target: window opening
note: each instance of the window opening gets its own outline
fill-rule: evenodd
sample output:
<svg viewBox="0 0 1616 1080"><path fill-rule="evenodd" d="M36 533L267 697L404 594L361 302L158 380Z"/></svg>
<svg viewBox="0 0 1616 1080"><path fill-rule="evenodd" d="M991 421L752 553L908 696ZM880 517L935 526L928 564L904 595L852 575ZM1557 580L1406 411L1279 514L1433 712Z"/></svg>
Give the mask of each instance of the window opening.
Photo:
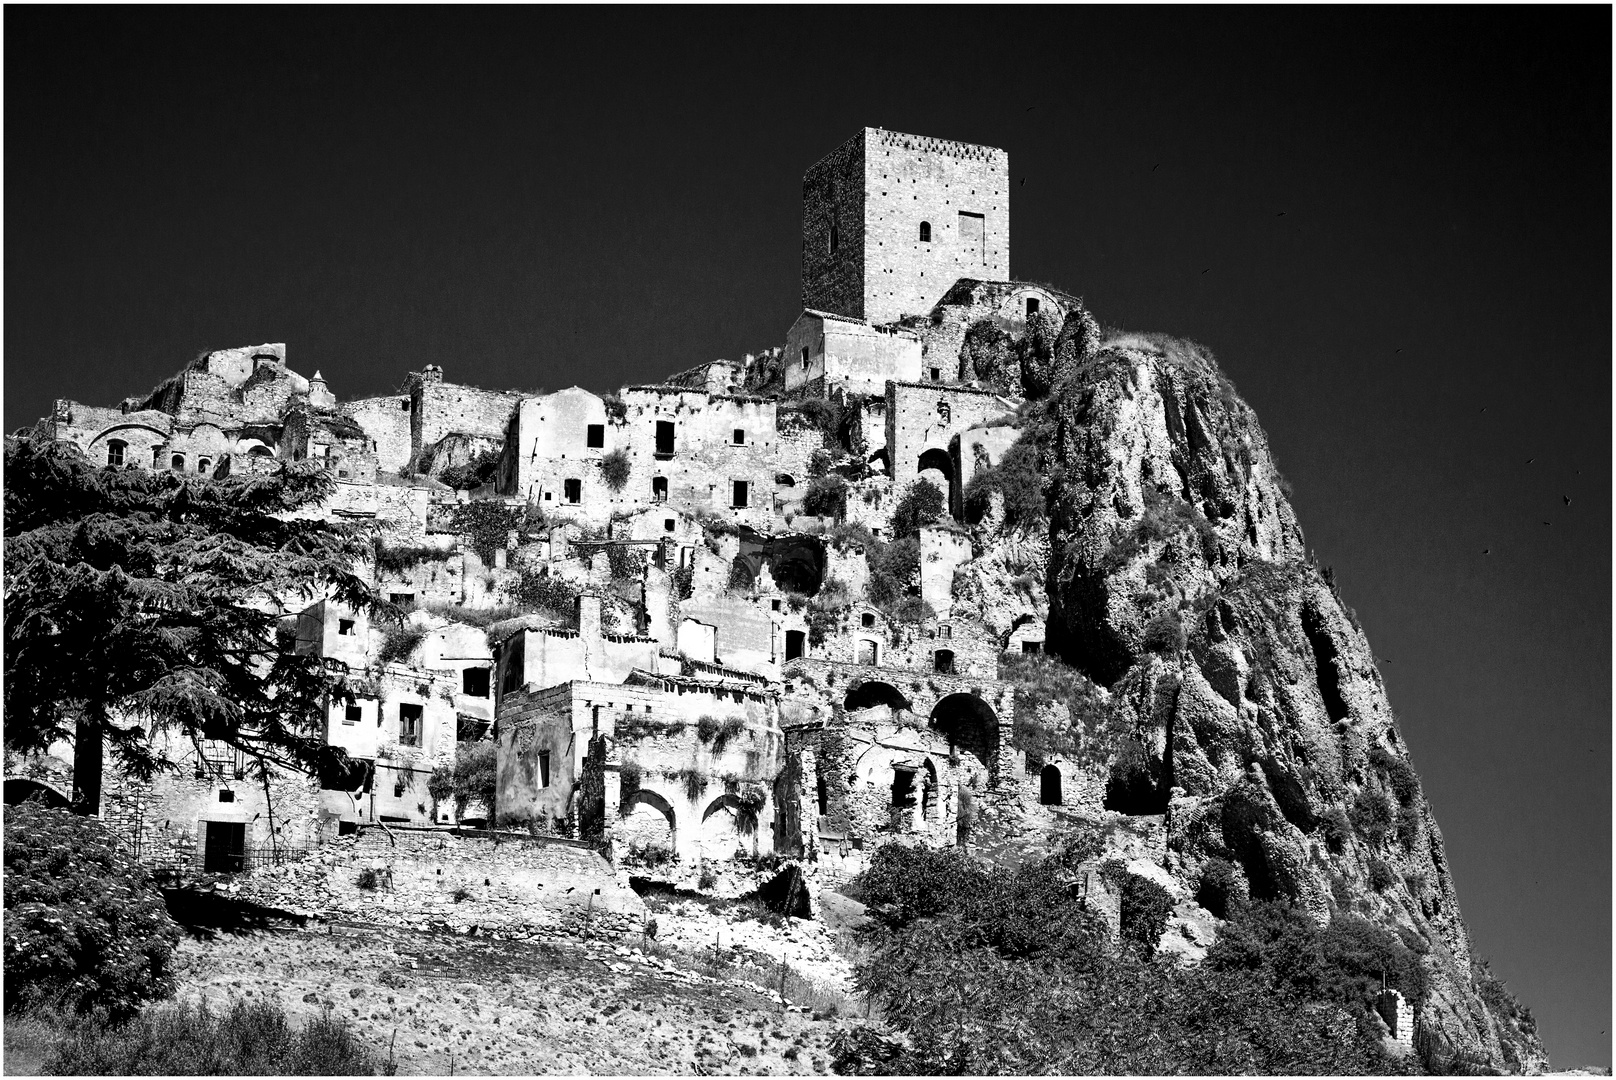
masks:
<svg viewBox="0 0 1616 1080"><path fill-rule="evenodd" d="M360 706L356 705L350 705L345 707L344 718L342 722L346 725L356 725L362 720L362 710Z"/></svg>
<svg viewBox="0 0 1616 1080"><path fill-rule="evenodd" d="M733 482L732 508L744 508L748 507L749 485L747 481L738 480Z"/></svg>
<svg viewBox="0 0 1616 1080"><path fill-rule="evenodd" d="M205 473L209 471L211 464L210 458L203 457L198 460L197 471L200 473Z"/></svg>
<svg viewBox="0 0 1616 1080"><path fill-rule="evenodd" d="M857 644L857 655L856 662L863 665L877 665L877 644L873 641L860 639Z"/></svg>
<svg viewBox="0 0 1616 1080"><path fill-rule="evenodd" d="M1051 764L1043 767L1040 776L1040 805L1062 805L1062 777L1059 769L1055 765Z"/></svg>
<svg viewBox="0 0 1616 1080"><path fill-rule="evenodd" d="M803 656L806 636L805 631L793 630L787 630L785 637L785 659L789 661Z"/></svg>
<svg viewBox="0 0 1616 1080"><path fill-rule="evenodd" d="M744 445L745 441L745 434L744 429L733 429L732 439L733 445Z"/></svg>
<svg viewBox="0 0 1616 1080"><path fill-rule="evenodd" d="M351 619L339 619L338 624L338 632L339 636L354 636L355 632L355 620Z"/></svg>
<svg viewBox="0 0 1616 1080"><path fill-rule="evenodd" d="M861 615L861 625L868 628L875 626L875 618L874 613L866 612Z"/></svg>
<svg viewBox="0 0 1616 1080"><path fill-rule="evenodd" d="M675 451L675 424L670 421L656 421L656 430L655 455L666 457L671 457Z"/></svg>
<svg viewBox="0 0 1616 1080"><path fill-rule="evenodd" d="M932 240L931 231L931 226L929 222L922 221L919 226L919 242L928 243Z"/></svg>
<svg viewBox="0 0 1616 1080"><path fill-rule="evenodd" d="M235 792L228 789L223 789L219 791L218 800L221 803L235 803Z"/></svg>
<svg viewBox="0 0 1616 1080"><path fill-rule="evenodd" d="M501 687L503 692L512 692L520 689L524 681L524 653L521 647L522 635L518 634L507 644L505 665Z"/></svg>
<svg viewBox="0 0 1616 1080"><path fill-rule="evenodd" d="M659 476L652 479L652 497L655 502L665 502L668 497L668 478Z"/></svg>
<svg viewBox="0 0 1616 1080"><path fill-rule="evenodd" d="M801 368L806 371L809 366L810 360L809 361L810 351L808 347L803 347L801 351Z"/></svg>
<svg viewBox="0 0 1616 1080"><path fill-rule="evenodd" d="M570 478L564 480L564 499L570 504L577 504L581 502L581 479Z"/></svg>
<svg viewBox="0 0 1616 1080"><path fill-rule="evenodd" d="M828 242L828 253L832 255L836 254L839 246L839 232L836 224L832 223L830 228Z"/></svg>
<svg viewBox="0 0 1616 1080"><path fill-rule="evenodd" d="M124 455L127 444L120 440L110 440L107 444L107 465L112 466L121 466L124 462Z"/></svg>
<svg viewBox="0 0 1616 1080"><path fill-rule="evenodd" d="M934 652L934 672L948 674L955 674L955 659L954 654L951 650L941 649Z"/></svg>
<svg viewBox="0 0 1616 1080"><path fill-rule="evenodd" d="M604 424L587 424L586 443L586 448L604 448Z"/></svg>
<svg viewBox="0 0 1616 1080"><path fill-rule="evenodd" d="M1040 300L1035 297L1026 297L1026 315L1029 317L1038 313L1040 309Z"/></svg>
<svg viewBox="0 0 1616 1080"><path fill-rule="evenodd" d="M908 767L893 767L893 782L891 788L891 806L895 808L909 808L915 805L915 782L916 770Z"/></svg>
<svg viewBox="0 0 1616 1080"><path fill-rule="evenodd" d="M485 698L489 696L490 686L490 669L483 667L469 667L462 670L462 691L464 695Z"/></svg>
<svg viewBox="0 0 1616 1080"><path fill-rule="evenodd" d="M550 783L550 753L547 749L539 752L540 787L548 787Z"/></svg>
<svg viewBox="0 0 1616 1080"><path fill-rule="evenodd" d="M1024 655L1031 655L1041 653L1043 644L1042 642L1034 641L1023 641L1021 644L1021 650Z"/></svg>
<svg viewBox="0 0 1616 1080"><path fill-rule="evenodd" d="M389 602L396 605L413 605L415 597L413 593L389 593Z"/></svg>
<svg viewBox="0 0 1616 1080"><path fill-rule="evenodd" d="M399 711L400 728L399 737L400 746L419 746L421 739L421 723L423 708L420 704L400 704Z"/></svg>
<svg viewBox="0 0 1616 1080"><path fill-rule="evenodd" d="M176 454L171 457L170 464L170 468L175 471L183 471L185 467L185 456L182 454Z"/></svg>

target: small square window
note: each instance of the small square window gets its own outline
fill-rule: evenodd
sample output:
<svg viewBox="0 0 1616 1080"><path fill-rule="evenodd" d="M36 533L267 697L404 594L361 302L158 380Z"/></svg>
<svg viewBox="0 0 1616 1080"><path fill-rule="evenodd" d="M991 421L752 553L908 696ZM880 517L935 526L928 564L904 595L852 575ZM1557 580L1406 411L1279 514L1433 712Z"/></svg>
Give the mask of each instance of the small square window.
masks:
<svg viewBox="0 0 1616 1080"><path fill-rule="evenodd" d="M604 448L604 424L589 424L587 428L586 443L587 448Z"/></svg>
<svg viewBox="0 0 1616 1080"><path fill-rule="evenodd" d="M490 668L468 668L462 669L462 691L464 695L485 698L489 696L490 686Z"/></svg>
<svg viewBox="0 0 1616 1080"><path fill-rule="evenodd" d="M360 706L356 705L350 705L345 707L344 718L342 722L346 725L356 725L362 720L362 710Z"/></svg>
<svg viewBox="0 0 1616 1080"><path fill-rule="evenodd" d="M664 526L665 532L674 532L676 527L676 519L668 518L664 520Z"/></svg>
<svg viewBox="0 0 1616 1080"><path fill-rule="evenodd" d="M934 382L940 381L940 368L934 367L930 369L930 380Z"/></svg>
<svg viewBox="0 0 1616 1080"><path fill-rule="evenodd" d="M415 594L411 593L389 593L389 602L396 605L413 605L415 600Z"/></svg>
<svg viewBox="0 0 1616 1080"><path fill-rule="evenodd" d="M1035 297L1028 297L1026 300L1026 313L1029 317L1039 312L1040 308L1040 300Z"/></svg>
<svg viewBox="0 0 1616 1080"><path fill-rule="evenodd" d="M219 790L218 799L219 803L231 803L235 802L235 792L228 789Z"/></svg>
<svg viewBox="0 0 1616 1080"><path fill-rule="evenodd" d="M653 477L652 484L652 497L654 502L665 502L668 497L668 481L666 477Z"/></svg>
<svg viewBox="0 0 1616 1080"><path fill-rule="evenodd" d="M548 491L544 492L544 501L553 501L553 493Z"/></svg>
<svg viewBox="0 0 1616 1080"><path fill-rule="evenodd" d="M773 599L771 602L771 606L772 610L777 612L781 610L781 600L777 599Z"/></svg>
<svg viewBox="0 0 1616 1080"><path fill-rule="evenodd" d="M339 619L338 624L338 632L339 636L355 636L355 620L351 619Z"/></svg>
<svg viewBox="0 0 1616 1080"><path fill-rule="evenodd" d="M744 429L734 429L732 435L732 443L735 445L745 445L745 433Z"/></svg>
<svg viewBox="0 0 1616 1080"><path fill-rule="evenodd" d="M570 504L579 504L581 501L581 480L577 479L566 479L564 482L564 497L566 502Z"/></svg>
<svg viewBox="0 0 1616 1080"><path fill-rule="evenodd" d="M939 626L939 633L942 638L951 638L951 625L947 624Z"/></svg>
<svg viewBox="0 0 1616 1080"><path fill-rule="evenodd" d="M861 618L862 627L869 628L875 626L875 617L873 613L865 612Z"/></svg>

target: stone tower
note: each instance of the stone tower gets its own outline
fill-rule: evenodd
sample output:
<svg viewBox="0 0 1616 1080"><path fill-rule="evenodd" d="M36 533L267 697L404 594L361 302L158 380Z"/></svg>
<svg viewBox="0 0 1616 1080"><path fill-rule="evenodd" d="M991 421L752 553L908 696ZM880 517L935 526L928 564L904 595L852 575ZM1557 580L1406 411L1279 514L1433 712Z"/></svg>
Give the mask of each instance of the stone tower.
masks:
<svg viewBox="0 0 1616 1080"><path fill-rule="evenodd" d="M802 291L804 307L883 324L908 315L925 315L958 278L1009 279L1009 177L1007 152L995 148L866 128L808 169L803 182L803 238Z"/></svg>

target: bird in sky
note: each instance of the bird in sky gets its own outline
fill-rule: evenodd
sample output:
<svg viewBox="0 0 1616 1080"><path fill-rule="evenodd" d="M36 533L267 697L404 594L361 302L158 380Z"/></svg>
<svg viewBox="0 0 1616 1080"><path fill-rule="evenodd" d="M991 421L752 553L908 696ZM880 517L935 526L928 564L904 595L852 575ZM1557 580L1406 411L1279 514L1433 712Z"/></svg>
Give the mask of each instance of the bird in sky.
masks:
<svg viewBox="0 0 1616 1080"><path fill-rule="evenodd" d="M1552 525L1549 521L1543 521L1543 525L1548 526Z"/></svg>
<svg viewBox="0 0 1616 1080"><path fill-rule="evenodd" d="M1029 112L1033 111L1037 107L1035 106L1031 107L1027 107L1024 111Z"/></svg>
<svg viewBox="0 0 1616 1080"><path fill-rule="evenodd" d="M1280 217L1286 216L1286 212L1280 212L1275 216Z"/></svg>
<svg viewBox="0 0 1616 1080"><path fill-rule="evenodd" d="M1399 348L1395 350L1396 353L1400 353L1404 350L1403 349Z"/></svg>
<svg viewBox="0 0 1616 1080"><path fill-rule="evenodd" d="M1483 554L1486 555L1490 553L1490 548L1483 550Z"/></svg>
<svg viewBox="0 0 1616 1080"><path fill-rule="evenodd" d="M1210 272L1210 268L1207 268L1202 271L1203 274Z"/></svg>
<svg viewBox="0 0 1616 1080"><path fill-rule="evenodd" d="M1563 498L1564 504L1568 506L1570 505L1572 500L1568 495L1564 495Z"/></svg>
<svg viewBox="0 0 1616 1080"><path fill-rule="evenodd" d="M1158 163L1152 166L1152 172L1157 171L1155 170L1159 168L1160 164L1161 163Z"/></svg>
<svg viewBox="0 0 1616 1080"><path fill-rule="evenodd" d="M1026 181L1025 177L1024 177L1020 179L1020 186L1025 186Z"/></svg>
<svg viewBox="0 0 1616 1080"><path fill-rule="evenodd" d="M1531 458L1528 458L1526 461L1527 464L1531 464L1535 461L1535 457Z"/></svg>

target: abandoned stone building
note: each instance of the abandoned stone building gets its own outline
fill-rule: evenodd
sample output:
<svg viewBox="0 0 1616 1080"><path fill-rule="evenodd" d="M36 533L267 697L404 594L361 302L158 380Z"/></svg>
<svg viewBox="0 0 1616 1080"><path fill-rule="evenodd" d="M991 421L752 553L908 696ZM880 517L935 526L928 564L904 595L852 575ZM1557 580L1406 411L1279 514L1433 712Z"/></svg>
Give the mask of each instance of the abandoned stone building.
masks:
<svg viewBox="0 0 1616 1080"><path fill-rule="evenodd" d="M802 309L777 349L686 367L659 384L523 395L446 382L438 364L407 375L398 393L339 402L319 373L306 379L287 368L284 344L207 352L147 395L104 410L60 400L42 427L108 465L222 475L294 461L321 462L337 485L319 513L375 533L378 555L370 573L379 597L410 613L400 626L321 602L286 617L297 650L324 658L354 692L329 704L324 737L351 765L305 783L272 813L259 792L222 795L213 778L191 795L135 798L114 783L106 808L169 853L225 847L245 857L274 834L308 845L355 822L455 823L455 809L432 799L426 780L467 744L497 745L499 776L495 806L468 805L464 815L602 839L617 855L663 847L685 861L770 850L815 857L898 837L925 844L954 843L980 808L1011 805L1035 814L1088 799L1095 787L1079 765L1052 758L1031 770L1014 744L1016 693L1000 676L1000 659L1042 649L1044 612L1037 590L1011 612L958 591L984 556L982 527L963 522L966 485L999 462L1019 436L1019 397L982 379L963 353L968 333L1019 336L1035 317L1059 324L1082 311L1075 296L1010 278L1008 156L996 149L866 128L807 171L803 183ZM893 509L920 479L943 493L946 513L903 538L891 533ZM514 517L502 540L473 542L456 523L471 500L490 500ZM878 599L874 559L890 540L914 542L913 566ZM806 507L809 489L832 470L846 487L845 505Z"/></svg>

